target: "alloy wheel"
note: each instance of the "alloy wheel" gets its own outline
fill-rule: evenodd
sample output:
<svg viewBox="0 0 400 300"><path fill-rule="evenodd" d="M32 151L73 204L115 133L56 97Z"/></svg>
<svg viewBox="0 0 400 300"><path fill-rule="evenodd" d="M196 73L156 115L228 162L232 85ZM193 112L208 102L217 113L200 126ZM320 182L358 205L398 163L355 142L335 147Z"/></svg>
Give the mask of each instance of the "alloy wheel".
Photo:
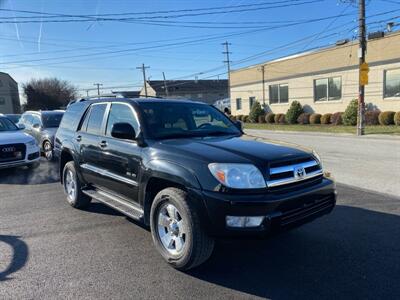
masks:
<svg viewBox="0 0 400 300"><path fill-rule="evenodd" d="M170 203L165 203L160 209L158 215L158 231L157 229L158 236L163 246L170 254L175 255L180 255L183 251L185 247L186 243L187 234L186 223L178 209L174 205Z"/></svg>

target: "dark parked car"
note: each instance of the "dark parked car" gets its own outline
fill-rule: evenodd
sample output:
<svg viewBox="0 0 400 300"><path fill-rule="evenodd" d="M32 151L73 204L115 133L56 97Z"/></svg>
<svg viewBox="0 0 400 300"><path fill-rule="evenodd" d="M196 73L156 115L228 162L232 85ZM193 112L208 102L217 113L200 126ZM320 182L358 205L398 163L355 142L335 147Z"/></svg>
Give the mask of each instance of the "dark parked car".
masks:
<svg viewBox="0 0 400 300"><path fill-rule="evenodd" d="M96 101L83 101L70 105L65 114L55 139L55 154L59 158L61 179L68 203L75 208L85 208L93 198L150 227L155 246L166 261L177 269L186 270L203 263L212 254L215 238L239 236L261 236L305 223L330 212L334 208L336 200L335 183L324 175L320 159L313 151L276 142L259 140L243 134L240 123L234 123L215 107L191 101L158 99L101 99Z"/></svg>
<svg viewBox="0 0 400 300"><path fill-rule="evenodd" d="M18 123L21 117L21 114L6 114L5 117L6 117L10 120L15 124L19 124Z"/></svg>
<svg viewBox="0 0 400 300"><path fill-rule="evenodd" d="M27 111L22 115L20 120L18 126L23 128L25 132L33 136L36 140L42 152L48 161L53 159L53 153L54 137L57 130L59 126L64 113L63 111Z"/></svg>

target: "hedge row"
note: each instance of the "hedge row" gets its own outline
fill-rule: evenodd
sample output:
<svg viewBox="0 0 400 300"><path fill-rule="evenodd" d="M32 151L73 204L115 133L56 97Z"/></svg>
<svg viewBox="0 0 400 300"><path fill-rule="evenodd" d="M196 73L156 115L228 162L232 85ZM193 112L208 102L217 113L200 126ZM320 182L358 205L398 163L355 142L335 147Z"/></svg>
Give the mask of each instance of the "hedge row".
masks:
<svg viewBox="0 0 400 300"><path fill-rule="evenodd" d="M357 100L352 100L344 112L328 113L323 115L316 113L305 113L300 103L296 101L293 101L286 114L280 113L275 114L271 112L265 114L259 103L255 102L251 109L250 116L244 115L231 116L231 120L239 120L243 122L278 124L299 124L306 125L304 124L345 125L356 125L357 121L357 116L358 104ZM400 112L394 113L396 112L390 111L380 112L379 109L365 112L365 125L392 125L394 124L400 126Z"/></svg>

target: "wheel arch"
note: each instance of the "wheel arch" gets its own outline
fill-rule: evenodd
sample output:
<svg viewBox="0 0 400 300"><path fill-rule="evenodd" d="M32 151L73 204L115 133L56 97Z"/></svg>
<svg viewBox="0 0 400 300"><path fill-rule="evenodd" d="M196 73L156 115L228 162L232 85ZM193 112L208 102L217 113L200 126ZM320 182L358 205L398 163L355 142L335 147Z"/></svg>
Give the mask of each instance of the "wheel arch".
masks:
<svg viewBox="0 0 400 300"><path fill-rule="evenodd" d="M63 149L61 152L59 160L59 169L60 183L63 184L63 171L66 164L70 161L75 161L72 152L68 149Z"/></svg>
<svg viewBox="0 0 400 300"><path fill-rule="evenodd" d="M146 225L149 225L150 213L152 203L157 193L166 188L173 187L181 189L189 193L193 190L200 190L201 188L199 183L195 175L184 167L175 164L171 162L159 160L154 160L149 163L147 167L147 171L140 185L142 187L139 192L139 200L143 207L144 211L144 221Z"/></svg>

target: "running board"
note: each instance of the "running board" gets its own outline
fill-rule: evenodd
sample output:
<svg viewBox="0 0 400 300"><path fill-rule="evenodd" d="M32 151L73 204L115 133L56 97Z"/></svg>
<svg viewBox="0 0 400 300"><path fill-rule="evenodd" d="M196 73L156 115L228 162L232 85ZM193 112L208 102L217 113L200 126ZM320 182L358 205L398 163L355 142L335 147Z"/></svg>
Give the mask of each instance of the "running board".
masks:
<svg viewBox="0 0 400 300"><path fill-rule="evenodd" d="M121 198L117 196L112 195L104 191L96 189L87 189L81 191L90 197L95 199L108 206L122 213L123 214L136 220L142 220L144 215L143 210L137 207L133 204L128 202Z"/></svg>

